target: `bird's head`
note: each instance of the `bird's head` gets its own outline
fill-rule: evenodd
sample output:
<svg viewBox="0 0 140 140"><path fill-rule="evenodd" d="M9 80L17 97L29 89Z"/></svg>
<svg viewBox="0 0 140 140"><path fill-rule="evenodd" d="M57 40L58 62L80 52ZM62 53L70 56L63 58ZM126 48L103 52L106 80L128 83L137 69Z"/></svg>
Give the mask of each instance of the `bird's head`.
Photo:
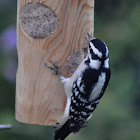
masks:
<svg viewBox="0 0 140 140"><path fill-rule="evenodd" d="M109 54L108 49L106 45L103 41L99 39L93 38L88 34L89 40L90 42L89 43L88 54L89 58L93 60L97 60L103 62L107 59Z"/></svg>

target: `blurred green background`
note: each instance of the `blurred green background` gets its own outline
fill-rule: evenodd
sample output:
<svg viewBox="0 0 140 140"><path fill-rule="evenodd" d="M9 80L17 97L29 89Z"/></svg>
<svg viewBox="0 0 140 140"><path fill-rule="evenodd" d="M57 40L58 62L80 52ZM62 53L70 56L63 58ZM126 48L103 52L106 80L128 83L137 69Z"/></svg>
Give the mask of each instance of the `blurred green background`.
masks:
<svg viewBox="0 0 140 140"><path fill-rule="evenodd" d="M70 135L66 140L140 140L140 38L140 0L96 0L95 9L95 36L105 41L109 48L110 54L110 63L112 70L112 75L110 84L102 100L95 111L92 118L89 122L88 127L84 129L79 133L75 135ZM53 140L53 127L48 127L33 125L29 125L20 123L15 120L15 77L17 66L16 36L16 0L0 0L0 124L11 124L13 127L9 130L0 130L0 140Z"/></svg>

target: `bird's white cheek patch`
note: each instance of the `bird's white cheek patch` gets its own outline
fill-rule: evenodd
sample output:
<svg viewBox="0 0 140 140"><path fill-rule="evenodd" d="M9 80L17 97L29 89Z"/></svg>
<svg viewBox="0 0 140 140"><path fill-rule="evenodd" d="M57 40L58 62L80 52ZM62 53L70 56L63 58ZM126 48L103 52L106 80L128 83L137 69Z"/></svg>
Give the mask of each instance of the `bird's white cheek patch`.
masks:
<svg viewBox="0 0 140 140"><path fill-rule="evenodd" d="M95 47L93 44L93 43L90 42L90 45L93 50L93 51L98 57L102 58L102 53L97 49Z"/></svg>
<svg viewBox="0 0 140 140"><path fill-rule="evenodd" d="M105 60L104 65L105 68L109 68L109 58Z"/></svg>
<svg viewBox="0 0 140 140"><path fill-rule="evenodd" d="M90 63L91 64L89 64L92 69L94 69L98 70L100 68L101 62L98 60L92 60L91 58Z"/></svg>

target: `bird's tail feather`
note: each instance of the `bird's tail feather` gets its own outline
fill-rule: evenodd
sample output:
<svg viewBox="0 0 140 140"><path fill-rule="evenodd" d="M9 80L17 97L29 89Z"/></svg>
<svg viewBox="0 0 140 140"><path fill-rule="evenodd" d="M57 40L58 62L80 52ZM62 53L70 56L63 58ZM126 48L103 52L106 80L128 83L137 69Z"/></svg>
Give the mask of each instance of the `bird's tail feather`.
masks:
<svg viewBox="0 0 140 140"><path fill-rule="evenodd" d="M71 132L69 125L70 124L69 121L69 119L60 129L56 130L55 129L55 133L54 140L64 140Z"/></svg>

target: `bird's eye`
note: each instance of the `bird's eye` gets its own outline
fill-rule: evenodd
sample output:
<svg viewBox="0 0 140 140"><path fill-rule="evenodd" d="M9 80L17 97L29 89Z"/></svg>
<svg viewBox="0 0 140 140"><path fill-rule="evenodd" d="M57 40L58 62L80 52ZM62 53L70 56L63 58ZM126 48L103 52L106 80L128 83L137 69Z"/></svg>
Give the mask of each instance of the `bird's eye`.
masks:
<svg viewBox="0 0 140 140"><path fill-rule="evenodd" d="M90 47L90 54L93 54L93 51Z"/></svg>

